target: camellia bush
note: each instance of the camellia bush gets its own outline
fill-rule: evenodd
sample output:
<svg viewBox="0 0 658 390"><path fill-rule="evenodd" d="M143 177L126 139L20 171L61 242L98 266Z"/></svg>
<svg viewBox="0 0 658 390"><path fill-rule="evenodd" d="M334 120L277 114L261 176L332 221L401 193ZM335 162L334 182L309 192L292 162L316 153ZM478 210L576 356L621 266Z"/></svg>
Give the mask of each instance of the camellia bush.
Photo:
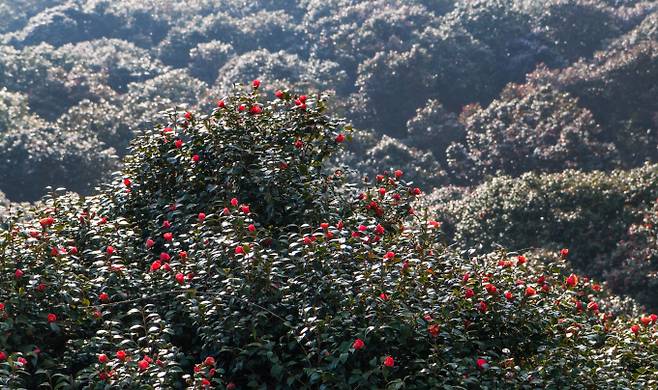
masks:
<svg viewBox="0 0 658 390"><path fill-rule="evenodd" d="M4 388L159 388L163 389L316 388L547 388L656 387L656 315L640 314L632 305L609 295L603 285L572 273L565 266L568 249L546 255L498 251L480 256L448 249L440 221L431 220L420 206L423 191L407 181L402 170L387 171L358 186L345 183L343 170L328 171L324 163L349 139L352 128L327 113L324 97L277 91L274 101L267 101L257 80L251 87L221 100L210 114L168 111L162 124L136 138L121 174L98 195L85 198L54 191L35 208L18 211L3 219L0 234L0 385Z"/></svg>

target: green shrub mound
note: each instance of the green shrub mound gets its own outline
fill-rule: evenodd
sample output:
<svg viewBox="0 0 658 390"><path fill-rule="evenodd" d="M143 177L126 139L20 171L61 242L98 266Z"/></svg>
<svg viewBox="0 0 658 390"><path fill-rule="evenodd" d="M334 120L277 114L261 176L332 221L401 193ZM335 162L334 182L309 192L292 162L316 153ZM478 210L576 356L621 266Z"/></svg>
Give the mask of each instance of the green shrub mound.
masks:
<svg viewBox="0 0 658 390"><path fill-rule="evenodd" d="M445 222L444 230L459 247L468 248L479 246L486 252L498 247L513 248L541 248L556 251L566 245L573 251L568 261L577 269L591 276L602 277L608 281L613 292L627 294L638 299L639 302L654 310L658 308L658 299L646 283L654 278L658 267L653 261L640 261L645 251L647 260L655 250L655 243L636 234L643 221L649 219L658 196L658 164L648 164L632 170L618 170L610 172L581 172L570 170L549 175L529 173L517 178L503 176L492 179L466 193L455 196L456 200L442 203L437 206L438 213Z"/></svg>
<svg viewBox="0 0 658 390"><path fill-rule="evenodd" d="M360 186L343 184L343 171L327 171L324 163L350 135L350 127L326 113L324 96L300 96L284 90L275 101L266 101L258 84L221 101L209 115L169 111L166 122L136 139L121 176L100 195L85 198L53 191L37 209L20 211L4 219L0 237L0 385L4 388L315 388L535 388L656 386L656 316L628 317L636 312L596 283L569 273L560 259L571 254L534 255L499 251L483 256L455 252L446 247L440 221L430 220L419 206L423 194L398 171L385 172Z"/></svg>

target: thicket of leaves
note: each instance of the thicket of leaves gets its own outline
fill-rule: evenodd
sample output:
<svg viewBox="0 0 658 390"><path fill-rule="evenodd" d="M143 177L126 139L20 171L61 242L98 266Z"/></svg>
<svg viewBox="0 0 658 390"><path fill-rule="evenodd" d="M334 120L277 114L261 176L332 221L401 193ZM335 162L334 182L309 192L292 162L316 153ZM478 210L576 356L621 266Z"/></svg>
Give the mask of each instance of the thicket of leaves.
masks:
<svg viewBox="0 0 658 390"><path fill-rule="evenodd" d="M492 179L468 192L445 196L437 196L437 199L452 200L437 205L438 215L446 221L445 228L455 242L465 248L480 246L484 252L502 247L518 250L526 248L542 248L554 251L566 246L570 247L569 263L586 275L607 279L613 292L627 294L651 308L658 308L658 301L648 284L658 269L652 260L655 250L655 237L651 238L651 214L658 196L658 166L651 164L629 171L597 172L587 173L570 170L550 175L525 174L518 178L503 176Z"/></svg>
<svg viewBox="0 0 658 390"><path fill-rule="evenodd" d="M538 106L526 108L532 112L504 119L511 128L533 127L529 118L544 118L543 107L550 106L553 118L589 115L584 130L598 129L597 142L612 144L620 157L600 164L605 169L636 167L658 159L656 132L655 48L656 5L654 1L555 0L540 2L523 0L431 1L372 0L367 2L310 0L293 2L255 1L247 4L224 1L185 0L173 4L169 1L45 0L17 0L0 7L0 88L26 96L28 109L12 127L14 132L29 132L22 123L35 116L67 132L77 133L98 151L113 148L120 157L126 154L129 140L140 131L152 127L152 113L176 105L202 109L231 89L234 83L259 78L271 85L315 92L333 89L329 104L358 127L368 130L372 138L359 144L365 152L349 154L343 162L372 174L388 167L389 160L409 172L423 172L424 184L434 187L447 183L464 185L485 180L464 162L476 154L490 155L519 146L513 137L502 137L499 144L467 142L453 119L479 103L484 113L477 128L497 127L501 102L508 90L551 84L555 92L531 97ZM76 171L64 170L56 183L45 167L31 170L0 152L8 168L40 184L21 193L12 193L10 182L0 181L0 187L13 200L34 200L43 194L41 183L74 187L60 177L76 175ZM489 168L517 175L531 170L554 171L565 151L552 145L552 139L537 138L543 159L511 171L496 159ZM79 179L75 188L87 194L102 175L117 168L78 159L76 146L70 151L55 142L47 153L74 158L89 175ZM591 162L570 159L569 167L591 169ZM418 126L426 115L447 125ZM465 164L450 166L447 155L451 153ZM384 148L395 152L378 162ZM50 156L34 156L38 160L49 160ZM20 148L41 152L27 145Z"/></svg>
<svg viewBox="0 0 658 390"><path fill-rule="evenodd" d="M100 194L85 198L55 191L34 209L25 209L3 219L0 240L0 386L10 388L63 387L86 388L327 388L542 387L656 387L656 316L638 314L633 305L608 295L605 286L570 273L562 260L578 251L508 253L501 249L482 256L448 249L441 223L425 216L421 191L406 181L405 171L385 172L358 186L342 184L342 173L325 171L326 162L350 133L350 128L325 112L326 102L322 96L300 96L284 90L275 101L266 101L257 84L251 90L229 96L208 114L171 110L161 124L136 138L121 174Z"/></svg>

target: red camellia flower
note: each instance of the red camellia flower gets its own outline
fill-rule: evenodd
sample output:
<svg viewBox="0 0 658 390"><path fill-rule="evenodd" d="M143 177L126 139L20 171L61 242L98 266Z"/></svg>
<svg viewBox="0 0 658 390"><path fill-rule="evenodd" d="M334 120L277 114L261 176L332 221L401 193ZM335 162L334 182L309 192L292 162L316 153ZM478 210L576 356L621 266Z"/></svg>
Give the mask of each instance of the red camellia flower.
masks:
<svg viewBox="0 0 658 390"><path fill-rule="evenodd" d="M533 288L529 286L527 288L526 286L525 295L528 296L534 296L536 294L536 290Z"/></svg>
<svg viewBox="0 0 658 390"><path fill-rule="evenodd" d="M198 219L201 223L202 222L205 220L206 216L206 214L202 212L198 214Z"/></svg>
<svg viewBox="0 0 658 390"><path fill-rule="evenodd" d="M260 114L262 112L262 108L260 106L256 105L255 105L250 108L250 113L254 115Z"/></svg>
<svg viewBox="0 0 658 390"><path fill-rule="evenodd" d="M249 214L250 212L250 207L247 205L242 205L241 207L241 211L246 214Z"/></svg>
<svg viewBox="0 0 658 390"><path fill-rule="evenodd" d="M217 103L217 107L222 108L226 107L225 106L225 104L224 100L219 100Z"/></svg>
<svg viewBox="0 0 658 390"><path fill-rule="evenodd" d="M118 350L120 351L117 351L116 356L119 360L124 361L126 360L127 356L126 352L122 350Z"/></svg>
<svg viewBox="0 0 658 390"><path fill-rule="evenodd" d="M21 279L24 274L24 272L20 269L16 269L14 274L16 279Z"/></svg>
<svg viewBox="0 0 658 390"><path fill-rule="evenodd" d="M149 362L147 360L143 359L138 362L138 366L141 371L147 370L149 366Z"/></svg>
<svg viewBox="0 0 658 390"><path fill-rule="evenodd" d="M335 139L335 140L337 143L341 143L345 140L345 136L342 134L338 134Z"/></svg>
<svg viewBox="0 0 658 390"><path fill-rule="evenodd" d="M234 207L237 207L239 202L237 198L233 198L230 200L230 204Z"/></svg>
<svg viewBox="0 0 658 390"><path fill-rule="evenodd" d="M151 264L150 269L152 272L160 269L162 264L161 263L158 259Z"/></svg>
<svg viewBox="0 0 658 390"><path fill-rule="evenodd" d="M172 241L173 239L173 234L169 232L163 234L163 237L165 241Z"/></svg>
<svg viewBox="0 0 658 390"><path fill-rule="evenodd" d="M428 331L431 336L436 337L438 336L440 329L438 324L433 324L428 327Z"/></svg>
<svg viewBox="0 0 658 390"><path fill-rule="evenodd" d="M211 382L206 378L203 378L201 382L201 383L203 387L207 387L210 386Z"/></svg>
<svg viewBox="0 0 658 390"><path fill-rule="evenodd" d="M569 254L569 249L565 248L563 249L561 249L560 253L561 257L566 258Z"/></svg>
<svg viewBox="0 0 658 390"><path fill-rule="evenodd" d="M478 304L478 310L484 313L486 313L488 309L486 302L482 301L481 300Z"/></svg>
<svg viewBox="0 0 658 390"><path fill-rule="evenodd" d="M130 187L132 183L130 179L129 178L125 178L123 179L123 183L126 187Z"/></svg>
<svg viewBox="0 0 658 390"><path fill-rule="evenodd" d="M256 79L252 81L252 85L255 89L259 88L260 84L261 84L260 80Z"/></svg>
<svg viewBox="0 0 658 390"><path fill-rule="evenodd" d="M380 224L378 224L375 228L375 233L379 235L383 235L385 232L385 231L384 227Z"/></svg>
<svg viewBox="0 0 658 390"><path fill-rule="evenodd" d="M242 104L238 106L238 110L240 111L244 111L246 108L247 107L243 104Z"/></svg>
<svg viewBox="0 0 658 390"><path fill-rule="evenodd" d="M475 294L473 290L469 288L465 292L465 296L467 299L472 298Z"/></svg>
<svg viewBox="0 0 658 390"><path fill-rule="evenodd" d="M567 286L571 287L571 288L575 287L578 283L579 279L578 279L577 275L576 275L572 273L567 277L566 282Z"/></svg>
<svg viewBox="0 0 658 390"><path fill-rule="evenodd" d="M200 160L200 156L198 154L194 154L192 157L192 160L196 163L198 163Z"/></svg>
<svg viewBox="0 0 658 390"><path fill-rule="evenodd" d="M214 366L215 364L216 363L214 358L210 356L209 356L205 358L204 363L207 366Z"/></svg>
<svg viewBox="0 0 658 390"><path fill-rule="evenodd" d="M633 325L632 325L630 329L632 333L636 334L638 333L640 329L639 325L635 324Z"/></svg>
<svg viewBox="0 0 658 390"><path fill-rule="evenodd" d="M249 226L248 224L248 229L250 232L254 232L256 229L255 225L254 224L250 224Z"/></svg>
<svg viewBox="0 0 658 390"><path fill-rule="evenodd" d="M362 339L357 338L353 343L352 347L356 350L358 350L362 349L365 345L365 344Z"/></svg>
<svg viewBox="0 0 658 390"><path fill-rule="evenodd" d="M181 260L183 260L187 259L188 255L186 251L179 251L178 255Z"/></svg>
<svg viewBox="0 0 658 390"><path fill-rule="evenodd" d="M7 359L7 355L4 351L0 351L0 361L5 361Z"/></svg>
<svg viewBox="0 0 658 390"><path fill-rule="evenodd" d="M146 240L146 246L147 248L151 248L155 245L155 241L149 238L149 239Z"/></svg>
<svg viewBox="0 0 658 390"><path fill-rule="evenodd" d="M99 363L104 364L108 362L109 360L107 355L105 354L100 354L99 353L98 358Z"/></svg>
<svg viewBox="0 0 658 390"><path fill-rule="evenodd" d="M403 171L402 171L398 169L394 171L394 176L398 179L403 176Z"/></svg>
<svg viewBox="0 0 658 390"><path fill-rule="evenodd" d="M510 291L505 291L504 295L507 300L513 300L514 296L513 295Z"/></svg>
<svg viewBox="0 0 658 390"><path fill-rule="evenodd" d="M5 309L5 304L1 302L0 303L0 311L4 311Z"/></svg>
<svg viewBox="0 0 658 390"><path fill-rule="evenodd" d="M389 356L387 356L384 360L384 366L389 367L393 367L394 365L394 361L393 357Z"/></svg>
<svg viewBox="0 0 658 390"><path fill-rule="evenodd" d="M419 195L423 192L419 189L421 188L416 187L412 189L411 192L414 195Z"/></svg>
<svg viewBox="0 0 658 390"><path fill-rule="evenodd" d="M180 149L182 147L183 143L184 142L180 139L176 139L174 142L175 147L178 149Z"/></svg>
<svg viewBox="0 0 658 390"><path fill-rule="evenodd" d="M588 309L594 311L594 312L598 312L599 308L598 304L596 302L592 301L593 302L589 302L587 306Z"/></svg>
<svg viewBox="0 0 658 390"><path fill-rule="evenodd" d="M57 321L57 316L55 314L51 313L47 315L47 320L49 323L53 323Z"/></svg>
<svg viewBox="0 0 658 390"><path fill-rule="evenodd" d="M109 301L109 295L106 293L104 292L99 295L99 297L100 301L105 302Z"/></svg>
<svg viewBox="0 0 658 390"><path fill-rule="evenodd" d="M162 252L159 257L160 261L165 262L170 261L171 257L168 253L164 252Z"/></svg>
<svg viewBox="0 0 658 390"><path fill-rule="evenodd" d="M284 98L284 94L281 90L277 90L275 93L275 96L280 99L283 99Z"/></svg>
<svg viewBox="0 0 658 390"><path fill-rule="evenodd" d="M389 260L394 258L395 257L395 253L390 251L388 251L384 256L385 259L389 259Z"/></svg>
<svg viewBox="0 0 658 390"><path fill-rule="evenodd" d="M106 249L106 253L109 255L111 255L115 253L115 248L112 246L107 246Z"/></svg>
<svg viewBox="0 0 658 390"><path fill-rule="evenodd" d="M192 119L192 113L190 112L185 112L184 117L188 121Z"/></svg>
<svg viewBox="0 0 658 390"><path fill-rule="evenodd" d="M385 293L382 292L379 296L381 300L387 301L389 300L389 296Z"/></svg>
<svg viewBox="0 0 658 390"><path fill-rule="evenodd" d="M477 366L479 369L483 369L486 368L487 362L485 359L479 358L478 358L476 362Z"/></svg>
<svg viewBox="0 0 658 390"><path fill-rule="evenodd" d="M329 228L329 223L324 222L320 224L321 229L326 230Z"/></svg>
<svg viewBox="0 0 658 390"><path fill-rule="evenodd" d="M75 255L78 254L78 248L74 246L73 246L69 248L69 252L71 255Z"/></svg>
<svg viewBox="0 0 658 390"><path fill-rule="evenodd" d="M240 245L235 248L235 254L244 254L244 250L243 246Z"/></svg>
<svg viewBox="0 0 658 390"><path fill-rule="evenodd" d="M493 294L492 295L497 293L497 289L495 285L491 284L487 284L485 287L489 294Z"/></svg>
<svg viewBox="0 0 658 390"><path fill-rule="evenodd" d="M517 265L522 265L526 263L527 261L526 257L522 255L519 255L517 258Z"/></svg>
<svg viewBox="0 0 658 390"><path fill-rule="evenodd" d="M39 222L42 227L45 228L52 225L54 222L54 218L52 217L44 217L46 218L42 218Z"/></svg>
<svg viewBox="0 0 658 390"><path fill-rule="evenodd" d="M26 365L28 363L26 359L23 357L18 357L17 360L18 363L20 363L20 365Z"/></svg>
<svg viewBox="0 0 658 390"><path fill-rule="evenodd" d="M294 142L294 144L295 148L300 149L303 147L303 142L299 139Z"/></svg>
<svg viewBox="0 0 658 390"><path fill-rule="evenodd" d="M175 276L176 281L180 284L182 285L184 281L184 274L182 273L177 273Z"/></svg>

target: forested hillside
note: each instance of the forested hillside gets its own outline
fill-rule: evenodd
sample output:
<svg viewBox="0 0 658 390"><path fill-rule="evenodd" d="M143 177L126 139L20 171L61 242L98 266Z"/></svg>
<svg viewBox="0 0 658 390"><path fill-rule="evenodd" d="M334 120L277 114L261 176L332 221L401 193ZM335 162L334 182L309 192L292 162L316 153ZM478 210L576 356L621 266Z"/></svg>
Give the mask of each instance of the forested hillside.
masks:
<svg viewBox="0 0 658 390"><path fill-rule="evenodd" d="M658 3L654 0L368 0L232 1L222 0L6 0L0 3L0 388L229 388L407 388L656 388L658 285Z"/></svg>
<svg viewBox="0 0 658 390"><path fill-rule="evenodd" d="M557 172L570 168L587 170L635 167L658 159L656 125L658 71L656 63L656 1L589 1L561 0L548 2L487 0L456 2L445 0L407 2L395 1L193 1L109 1L11 0L1 5L0 91L0 189L13 201L39 199L46 185L62 186L88 194L102 176L115 169L132 135L153 125L157 111L174 106L207 109L231 90L233 84L262 79L270 90L288 87L332 93L331 106L363 131L339 159L367 174L393 166L402 168L425 189L448 184L471 185L499 172L516 176L528 171Z"/></svg>

